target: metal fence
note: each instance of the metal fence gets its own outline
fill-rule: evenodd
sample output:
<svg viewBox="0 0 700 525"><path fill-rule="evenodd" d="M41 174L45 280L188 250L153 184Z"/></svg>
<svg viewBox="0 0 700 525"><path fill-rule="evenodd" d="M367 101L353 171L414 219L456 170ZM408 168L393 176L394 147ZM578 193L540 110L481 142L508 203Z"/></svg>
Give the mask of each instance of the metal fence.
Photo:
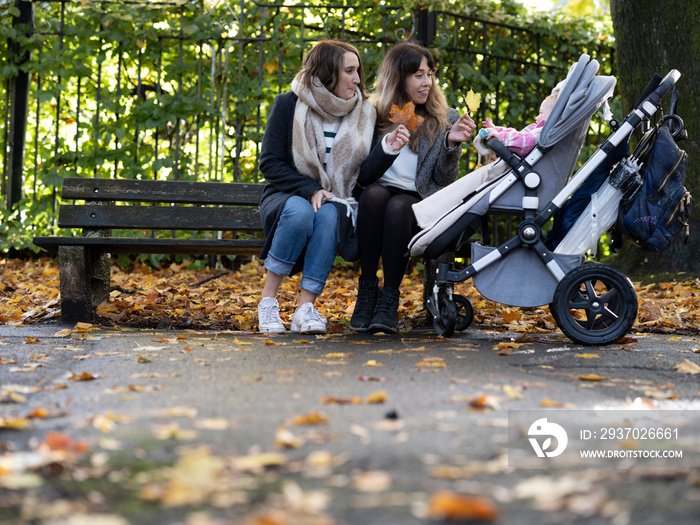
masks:
<svg viewBox="0 0 700 525"><path fill-rule="evenodd" d="M487 115L517 127L534 117L543 94L566 74L566 65L576 60L583 46L579 43L545 37L525 27L503 24L451 12L407 11L403 7L366 2L270 3L246 0L192 0L116 2L75 2L70 0L8 1L0 16L10 35L0 74L4 116L1 122L1 193L6 211L23 201L41 202L55 210L63 176L82 176L230 181L245 180L258 181L259 148L266 119L275 95L288 89L306 51L320 38L338 38L352 42L361 52L370 88L383 53L397 40L414 39L434 49L439 63L438 77L451 105L465 110L464 93L470 89L483 94L478 119ZM610 72L612 47L601 44L585 48ZM468 148L463 162L465 173L476 159Z"/></svg>

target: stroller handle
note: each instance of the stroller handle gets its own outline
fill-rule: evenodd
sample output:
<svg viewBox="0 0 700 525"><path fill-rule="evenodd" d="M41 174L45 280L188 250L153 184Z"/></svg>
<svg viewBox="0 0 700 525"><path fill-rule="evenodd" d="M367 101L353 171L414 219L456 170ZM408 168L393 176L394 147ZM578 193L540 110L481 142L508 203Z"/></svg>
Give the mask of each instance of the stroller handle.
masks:
<svg viewBox="0 0 700 525"><path fill-rule="evenodd" d="M672 69L663 78L654 93L660 99L675 85L679 78L680 78L681 74L678 70Z"/></svg>

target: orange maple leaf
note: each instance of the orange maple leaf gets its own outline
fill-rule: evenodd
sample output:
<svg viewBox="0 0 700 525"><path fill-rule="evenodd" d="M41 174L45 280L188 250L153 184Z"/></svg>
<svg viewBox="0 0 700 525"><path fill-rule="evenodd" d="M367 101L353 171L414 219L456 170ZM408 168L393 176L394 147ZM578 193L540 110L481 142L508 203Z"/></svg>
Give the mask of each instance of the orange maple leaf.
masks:
<svg viewBox="0 0 700 525"><path fill-rule="evenodd" d="M399 124L404 124L410 131L414 131L422 124L425 119L415 113L415 107L414 103L409 101L400 109L396 104L392 104L390 112L390 121Z"/></svg>

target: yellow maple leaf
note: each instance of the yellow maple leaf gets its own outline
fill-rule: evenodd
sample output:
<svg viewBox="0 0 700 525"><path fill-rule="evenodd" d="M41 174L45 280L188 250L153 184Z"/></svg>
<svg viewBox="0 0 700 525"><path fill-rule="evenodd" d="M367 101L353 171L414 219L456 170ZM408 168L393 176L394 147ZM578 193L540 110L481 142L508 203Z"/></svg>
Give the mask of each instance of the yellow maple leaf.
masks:
<svg viewBox="0 0 700 525"><path fill-rule="evenodd" d="M481 103L481 94L474 93L473 90L470 89L465 97L465 101L470 112L475 112L478 110Z"/></svg>

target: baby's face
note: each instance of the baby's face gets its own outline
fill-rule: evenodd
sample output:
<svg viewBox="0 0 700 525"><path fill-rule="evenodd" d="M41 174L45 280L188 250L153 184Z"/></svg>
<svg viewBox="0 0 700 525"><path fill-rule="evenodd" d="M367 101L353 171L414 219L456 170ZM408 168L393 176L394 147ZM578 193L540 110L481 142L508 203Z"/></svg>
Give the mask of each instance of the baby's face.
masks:
<svg viewBox="0 0 700 525"><path fill-rule="evenodd" d="M547 99L542 102L540 108L540 112L535 119L536 123L539 123L547 118L551 112L557 100Z"/></svg>

